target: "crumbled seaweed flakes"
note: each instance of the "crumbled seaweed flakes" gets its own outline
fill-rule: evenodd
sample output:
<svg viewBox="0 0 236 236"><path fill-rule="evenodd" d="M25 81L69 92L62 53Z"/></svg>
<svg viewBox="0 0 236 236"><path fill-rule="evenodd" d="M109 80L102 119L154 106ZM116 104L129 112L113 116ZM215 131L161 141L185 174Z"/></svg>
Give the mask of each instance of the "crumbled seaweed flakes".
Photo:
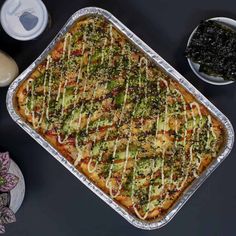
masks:
<svg viewBox="0 0 236 236"><path fill-rule="evenodd" d="M202 21L195 32L189 45L186 50L186 56L196 63L200 64L199 71L210 75L222 77L226 80L236 80L236 32L230 28L212 20L208 21Z"/></svg>

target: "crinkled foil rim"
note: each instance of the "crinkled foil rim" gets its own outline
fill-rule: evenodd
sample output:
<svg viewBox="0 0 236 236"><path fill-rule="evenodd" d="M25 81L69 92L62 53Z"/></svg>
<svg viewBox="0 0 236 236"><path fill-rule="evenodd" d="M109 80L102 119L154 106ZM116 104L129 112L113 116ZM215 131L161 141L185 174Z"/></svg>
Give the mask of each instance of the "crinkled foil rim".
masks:
<svg viewBox="0 0 236 236"><path fill-rule="evenodd" d="M180 74L162 58L117 19L107 11L96 7L87 7L89 8L84 8L74 13L57 35L39 57L12 83L8 90L6 102L8 111L14 121L22 128L43 147L50 153L73 174L83 183L124 218L133 225L139 228L149 230L160 228L170 221L197 189L228 155L233 148L234 138L234 131L232 125L225 115L222 114L217 108ZM224 147L220 154L200 176L196 179L193 182L183 193L167 213L162 218L151 221L140 220L135 215L131 214L124 208L114 201L111 197L106 194L81 173L70 163L54 148L35 131L18 115L14 100L16 89L20 86L21 82L27 78L46 57L60 39L68 31L75 21L89 15L102 15L109 21L133 43L139 48L160 67L186 88L189 92L195 96L197 100L207 107L222 123L226 132L226 139Z"/></svg>

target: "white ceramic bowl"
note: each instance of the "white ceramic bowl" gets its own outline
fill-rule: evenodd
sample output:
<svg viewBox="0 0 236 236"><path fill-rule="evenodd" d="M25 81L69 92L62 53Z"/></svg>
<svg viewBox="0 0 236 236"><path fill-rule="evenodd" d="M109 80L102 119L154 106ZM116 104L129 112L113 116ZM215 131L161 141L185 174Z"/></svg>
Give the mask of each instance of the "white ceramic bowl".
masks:
<svg viewBox="0 0 236 236"><path fill-rule="evenodd" d="M187 58L189 64L194 73L201 79L206 82L215 85L225 85L230 84L235 82L233 81L229 81L225 80L221 77L211 76L201 72L199 72L199 67L201 66L197 63L195 63L189 58ZM213 20L230 27L231 28L236 30L236 20L231 19L226 17L214 17L207 20ZM197 29L197 27L196 27L190 36L188 42L187 41L187 46L189 45L194 34Z"/></svg>
<svg viewBox="0 0 236 236"><path fill-rule="evenodd" d="M11 159L10 167L8 172L14 174L19 177L19 181L15 188L10 191L10 201L9 208L15 213L16 213L22 204L24 198L25 192L25 183L24 178L20 169L16 163Z"/></svg>

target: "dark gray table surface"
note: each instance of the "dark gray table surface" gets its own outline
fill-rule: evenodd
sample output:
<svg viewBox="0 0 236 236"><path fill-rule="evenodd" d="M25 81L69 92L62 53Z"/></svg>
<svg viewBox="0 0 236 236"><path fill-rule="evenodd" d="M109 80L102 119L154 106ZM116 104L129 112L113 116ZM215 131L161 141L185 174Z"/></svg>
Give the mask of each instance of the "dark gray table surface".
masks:
<svg viewBox="0 0 236 236"><path fill-rule="evenodd" d="M231 154L224 162L199 189L170 223L159 230L149 231L144 231L136 228L131 225L89 190L27 134L11 120L6 109L5 100L7 88L0 88L0 151L8 150L13 158L18 164L22 170L26 181L26 196L23 204L17 215L17 222L8 226L6 236L74 236L81 235L122 236L181 235L202 236L222 235L231 236L236 235L236 162L234 149ZM201 81L192 73L183 54L188 37L200 20L216 16L226 16L236 19L236 0L180 0L176 1L156 0L143 1L133 0L120 1L112 0L44 0L52 19L51 27L36 40L28 42L20 42L10 38L0 29L0 48L10 54L17 62L21 71L28 67L49 43L71 15L78 9L88 6L96 6L104 8L112 13L180 72L208 98L236 125L236 83L228 86L214 86Z"/></svg>

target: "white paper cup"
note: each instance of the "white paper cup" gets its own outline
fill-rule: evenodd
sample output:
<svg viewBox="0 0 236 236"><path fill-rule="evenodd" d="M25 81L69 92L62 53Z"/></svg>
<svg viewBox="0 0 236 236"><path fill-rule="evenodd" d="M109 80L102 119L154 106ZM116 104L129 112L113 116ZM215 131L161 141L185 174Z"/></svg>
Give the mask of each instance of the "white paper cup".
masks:
<svg viewBox="0 0 236 236"><path fill-rule="evenodd" d="M3 28L8 35L15 39L23 41L31 40L37 38L44 31L48 24L48 13L46 8L44 4L41 0L6 0L1 9L0 16L0 20Z"/></svg>

